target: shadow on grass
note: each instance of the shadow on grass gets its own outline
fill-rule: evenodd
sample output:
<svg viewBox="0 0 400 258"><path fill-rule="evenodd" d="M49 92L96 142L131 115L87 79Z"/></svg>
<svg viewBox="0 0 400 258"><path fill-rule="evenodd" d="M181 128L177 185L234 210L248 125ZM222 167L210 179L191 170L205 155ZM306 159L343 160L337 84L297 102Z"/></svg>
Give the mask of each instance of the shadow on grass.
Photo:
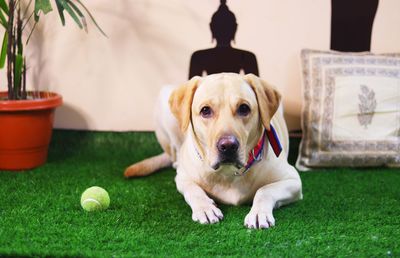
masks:
<svg viewBox="0 0 400 258"><path fill-rule="evenodd" d="M88 131L63 130L53 130L51 142L49 148L48 161L49 163L61 161L68 159L75 156L79 156L82 150L88 147L88 140L93 137L93 133Z"/></svg>

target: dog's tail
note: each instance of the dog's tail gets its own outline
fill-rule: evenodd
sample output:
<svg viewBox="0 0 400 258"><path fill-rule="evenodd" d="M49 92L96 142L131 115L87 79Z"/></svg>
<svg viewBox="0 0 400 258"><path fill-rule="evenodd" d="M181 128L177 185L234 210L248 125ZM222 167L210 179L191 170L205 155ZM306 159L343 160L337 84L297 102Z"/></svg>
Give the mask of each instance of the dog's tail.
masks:
<svg viewBox="0 0 400 258"><path fill-rule="evenodd" d="M133 177L137 177L146 176L160 169L171 166L172 162L169 156L169 155L164 152L164 153L158 155L144 160L134 164L125 169L124 175L126 178Z"/></svg>

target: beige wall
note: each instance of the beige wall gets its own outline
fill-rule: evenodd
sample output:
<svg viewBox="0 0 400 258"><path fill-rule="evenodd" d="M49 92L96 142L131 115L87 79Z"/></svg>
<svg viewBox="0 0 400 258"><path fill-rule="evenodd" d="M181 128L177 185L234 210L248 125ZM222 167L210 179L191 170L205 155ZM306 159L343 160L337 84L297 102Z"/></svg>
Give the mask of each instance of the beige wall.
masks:
<svg viewBox="0 0 400 258"><path fill-rule="evenodd" d="M219 0L85 0L109 38L103 37L92 25L88 34L78 30L71 19L67 20L67 27L62 27L56 13L48 14L36 32L29 46L29 81L34 88L56 91L63 94L65 105L57 110L55 127L60 128L125 131L130 130L153 130L152 112L157 93L163 84L179 84L187 80L190 55L195 50L212 47L211 36L208 25L219 4ZM301 98L299 52L301 48L329 49L330 35L330 0L250 0L246 1L228 0L228 5L235 14L239 25L236 37L235 47L252 51L257 56L261 77L276 85L283 93L287 119L290 129L298 129L301 106ZM372 51L379 52L400 52L400 31L396 25L400 23L400 0L381 0L373 30ZM2 74L0 88L5 89L5 78Z"/></svg>

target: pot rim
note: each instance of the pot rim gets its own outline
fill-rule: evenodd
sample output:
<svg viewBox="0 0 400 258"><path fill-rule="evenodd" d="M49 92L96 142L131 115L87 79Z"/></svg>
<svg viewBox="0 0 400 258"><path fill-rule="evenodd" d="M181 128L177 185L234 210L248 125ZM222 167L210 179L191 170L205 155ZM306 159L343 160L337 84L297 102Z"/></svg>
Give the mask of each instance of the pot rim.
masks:
<svg viewBox="0 0 400 258"><path fill-rule="evenodd" d="M41 91L30 91L26 93L31 96L36 96L40 97L36 99L20 100L0 100L0 111L19 111L36 110L51 109L55 108L59 106L63 103L62 96L58 94L53 92ZM8 96L8 93L4 91L0 91L0 98Z"/></svg>

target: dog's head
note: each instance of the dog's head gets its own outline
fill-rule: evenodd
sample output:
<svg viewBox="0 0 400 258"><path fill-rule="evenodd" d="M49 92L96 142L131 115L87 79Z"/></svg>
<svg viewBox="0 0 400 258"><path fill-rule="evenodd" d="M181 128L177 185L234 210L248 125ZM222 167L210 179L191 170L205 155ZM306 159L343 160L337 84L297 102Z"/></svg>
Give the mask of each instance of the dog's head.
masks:
<svg viewBox="0 0 400 258"><path fill-rule="evenodd" d="M224 73L207 76L203 78L195 77L174 91L169 100L171 111L177 119L183 132L193 130L196 151L215 172L228 167L235 169L223 169L225 171L236 171L246 165L248 154L255 146L261 137L264 126L268 131L270 127L270 120L278 108L281 95L270 85L253 74L241 75L230 73Z"/></svg>

